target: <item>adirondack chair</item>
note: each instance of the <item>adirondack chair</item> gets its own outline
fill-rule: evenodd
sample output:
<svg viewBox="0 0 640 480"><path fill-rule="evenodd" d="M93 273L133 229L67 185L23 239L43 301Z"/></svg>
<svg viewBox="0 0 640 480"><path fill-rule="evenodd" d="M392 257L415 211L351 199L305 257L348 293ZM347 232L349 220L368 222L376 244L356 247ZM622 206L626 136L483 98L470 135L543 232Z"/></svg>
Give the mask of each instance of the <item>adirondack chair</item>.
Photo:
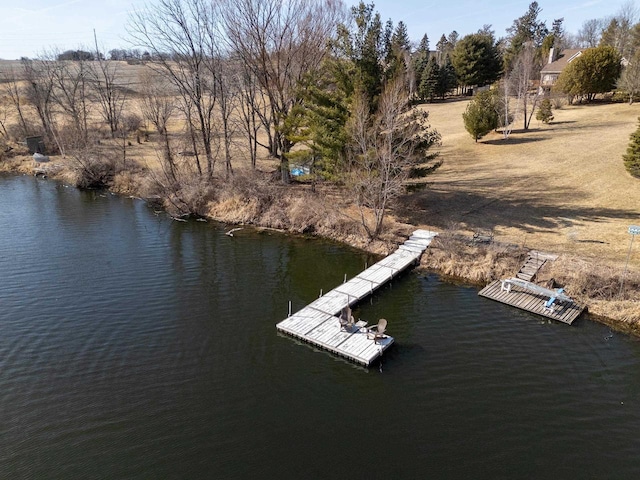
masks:
<svg viewBox="0 0 640 480"><path fill-rule="evenodd" d="M377 324L369 328L367 332L367 338L372 339L377 342L379 340L385 338L384 332L385 332L387 324L387 320L383 318L379 319Z"/></svg>
<svg viewBox="0 0 640 480"><path fill-rule="evenodd" d="M352 329L355 324L355 321L350 309L349 305L342 308L339 318L340 326L341 330L348 330Z"/></svg>

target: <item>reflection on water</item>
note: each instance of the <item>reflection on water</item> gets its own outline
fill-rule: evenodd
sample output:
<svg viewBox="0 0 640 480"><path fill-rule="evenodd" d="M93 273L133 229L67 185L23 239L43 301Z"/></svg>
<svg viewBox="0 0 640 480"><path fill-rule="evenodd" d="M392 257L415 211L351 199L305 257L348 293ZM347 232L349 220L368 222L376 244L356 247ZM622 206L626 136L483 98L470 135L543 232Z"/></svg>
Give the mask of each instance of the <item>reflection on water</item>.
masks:
<svg viewBox="0 0 640 480"><path fill-rule="evenodd" d="M581 319L571 328L477 297L477 290L443 283L435 275L408 273L358 307L355 314L372 322L384 316L397 343L382 358L382 368L363 369L277 334L275 324L286 316L289 299L295 311L374 260L359 252L314 239L295 238L243 229L230 238L216 224L174 222L138 201L95 192L81 192L55 183L27 177L0 177L0 470L2 478L423 478L634 478L640 470L639 447L640 349L637 340L611 333L607 328Z"/></svg>

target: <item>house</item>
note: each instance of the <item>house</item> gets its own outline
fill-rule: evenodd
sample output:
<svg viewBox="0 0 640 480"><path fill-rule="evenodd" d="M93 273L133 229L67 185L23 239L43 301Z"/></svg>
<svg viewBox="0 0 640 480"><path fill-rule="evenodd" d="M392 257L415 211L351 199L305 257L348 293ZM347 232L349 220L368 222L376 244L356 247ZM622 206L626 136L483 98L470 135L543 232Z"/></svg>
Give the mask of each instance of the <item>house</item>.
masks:
<svg viewBox="0 0 640 480"><path fill-rule="evenodd" d="M584 49L565 49L558 55L556 55L555 48L550 48L548 62L541 70L540 75L540 87L546 91L549 91L555 83L561 73L567 65L583 54Z"/></svg>

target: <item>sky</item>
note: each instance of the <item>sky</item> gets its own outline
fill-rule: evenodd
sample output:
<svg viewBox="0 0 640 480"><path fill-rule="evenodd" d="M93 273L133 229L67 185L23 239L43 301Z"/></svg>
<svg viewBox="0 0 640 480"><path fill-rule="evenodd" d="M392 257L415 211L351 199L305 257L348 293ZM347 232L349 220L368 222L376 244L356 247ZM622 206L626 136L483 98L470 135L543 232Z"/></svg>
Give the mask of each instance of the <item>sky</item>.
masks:
<svg viewBox="0 0 640 480"><path fill-rule="evenodd" d="M95 28L100 47L107 51L113 48L128 48L125 25L131 12L155 0L0 0L0 59L17 59L22 56L35 57L44 51L56 48L61 51L83 47L93 49L93 32ZM384 21L391 19L396 25L401 19L407 26L410 38L417 42L427 32L432 48L441 36L455 30L462 36L475 32L490 23L497 37L501 37L514 20L526 12L531 1L461 0L440 1L422 0L378 0L374 2ZM607 17L616 13L627 0L538 0L542 11L539 18L546 21L548 28L554 19L564 17L565 30L575 34L585 20ZM358 4L359 0L345 0L348 6Z"/></svg>

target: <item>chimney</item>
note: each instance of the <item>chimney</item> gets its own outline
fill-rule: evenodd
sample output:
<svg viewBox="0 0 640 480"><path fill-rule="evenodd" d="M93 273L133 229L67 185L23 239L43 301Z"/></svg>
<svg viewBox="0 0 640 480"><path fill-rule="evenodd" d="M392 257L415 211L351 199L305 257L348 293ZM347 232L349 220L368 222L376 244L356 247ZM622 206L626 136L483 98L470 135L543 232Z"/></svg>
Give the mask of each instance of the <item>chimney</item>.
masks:
<svg viewBox="0 0 640 480"><path fill-rule="evenodd" d="M551 47L549 51L548 64L552 63L555 59L554 57L555 55L555 51L554 47Z"/></svg>

